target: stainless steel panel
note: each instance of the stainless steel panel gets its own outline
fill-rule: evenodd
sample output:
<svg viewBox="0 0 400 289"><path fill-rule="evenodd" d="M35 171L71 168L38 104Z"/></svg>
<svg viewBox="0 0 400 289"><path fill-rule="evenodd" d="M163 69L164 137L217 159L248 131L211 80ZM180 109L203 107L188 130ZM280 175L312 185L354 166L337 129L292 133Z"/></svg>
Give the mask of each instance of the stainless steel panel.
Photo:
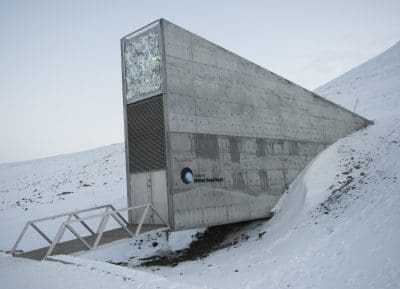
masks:
<svg viewBox="0 0 400 289"><path fill-rule="evenodd" d="M165 170L161 171L155 171L151 172L152 199L152 203L154 207L164 220L168 220L168 205L167 190L166 175L166 171ZM155 216L153 216L153 223L161 224L159 219Z"/></svg>
<svg viewBox="0 0 400 289"><path fill-rule="evenodd" d="M165 143L165 130L164 123L163 100L161 95L129 105L127 109L128 129L129 157L129 172L134 173L164 169L166 168Z"/></svg>
<svg viewBox="0 0 400 289"><path fill-rule="evenodd" d="M151 203L152 199L151 194L152 190L151 185L151 176L149 171L145 173L131 174L130 177L130 198L132 203L128 206L135 206L148 203ZM142 212L136 211L132 211L129 217L131 223L136 224L138 223L141 216ZM148 224L150 223L150 219L148 216L145 220L145 223Z"/></svg>
<svg viewBox="0 0 400 289"><path fill-rule="evenodd" d="M167 195L166 174L166 170L156 171L135 174L131 174L130 185L131 183L130 191L132 203L131 206L135 206L148 203L151 203L164 220L168 220L168 204ZM157 216L152 213L145 219L145 224L164 224ZM130 223L137 223L140 217L142 212L136 211L132 211L130 218Z"/></svg>

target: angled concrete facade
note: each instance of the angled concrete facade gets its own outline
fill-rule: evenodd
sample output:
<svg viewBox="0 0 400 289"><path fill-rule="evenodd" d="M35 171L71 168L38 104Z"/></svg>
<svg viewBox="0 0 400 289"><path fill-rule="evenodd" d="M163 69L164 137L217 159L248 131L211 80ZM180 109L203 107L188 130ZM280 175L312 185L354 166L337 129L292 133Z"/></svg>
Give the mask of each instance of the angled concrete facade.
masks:
<svg viewBox="0 0 400 289"><path fill-rule="evenodd" d="M124 102L127 155L128 197L130 206L149 201L153 202L169 221L173 229L180 229L228 223L265 217L270 211L291 182L318 153L338 139L368 124L368 120L337 105L241 57L178 26L163 19L154 23L159 26L160 77L161 81L160 88L137 101L127 101L127 97L126 38L122 39ZM165 162L157 168L134 172L129 168L135 164L128 155L136 152L130 148L144 136L131 138L129 134L130 124L128 120L130 107L143 105L156 97L162 100L163 112ZM190 169L194 178L192 182L186 184L182 178L183 169ZM131 221L135 223L135 216L131 216ZM148 223L157 222L149 218ZM161 175L158 179L151 174ZM156 192L149 188L158 187Z"/></svg>

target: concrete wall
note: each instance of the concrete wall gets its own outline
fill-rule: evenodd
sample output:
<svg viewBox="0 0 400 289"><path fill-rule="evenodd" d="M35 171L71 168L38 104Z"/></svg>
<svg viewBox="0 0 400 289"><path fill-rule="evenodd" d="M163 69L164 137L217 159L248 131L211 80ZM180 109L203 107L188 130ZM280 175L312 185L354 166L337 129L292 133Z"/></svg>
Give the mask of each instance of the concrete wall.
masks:
<svg viewBox="0 0 400 289"><path fill-rule="evenodd" d="M290 183L314 156L328 145L368 123L366 119L344 109L281 77L163 19L165 82L164 94L167 140L168 185L170 208L172 215L171 223L176 229L225 223L262 217L270 211ZM206 178L211 181L185 184L180 180L180 171L185 167L190 167L198 179Z"/></svg>

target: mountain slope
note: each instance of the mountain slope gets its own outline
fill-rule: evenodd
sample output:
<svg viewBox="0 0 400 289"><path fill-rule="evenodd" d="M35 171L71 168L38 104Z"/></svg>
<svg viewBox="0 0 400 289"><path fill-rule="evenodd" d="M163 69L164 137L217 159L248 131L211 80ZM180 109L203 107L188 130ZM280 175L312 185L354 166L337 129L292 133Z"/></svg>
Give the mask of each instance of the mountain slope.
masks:
<svg viewBox="0 0 400 289"><path fill-rule="evenodd" d="M353 111L356 106L355 112L373 120L380 119L395 118L399 116L400 104L400 41L390 48L374 58L364 63L317 89L315 92Z"/></svg>

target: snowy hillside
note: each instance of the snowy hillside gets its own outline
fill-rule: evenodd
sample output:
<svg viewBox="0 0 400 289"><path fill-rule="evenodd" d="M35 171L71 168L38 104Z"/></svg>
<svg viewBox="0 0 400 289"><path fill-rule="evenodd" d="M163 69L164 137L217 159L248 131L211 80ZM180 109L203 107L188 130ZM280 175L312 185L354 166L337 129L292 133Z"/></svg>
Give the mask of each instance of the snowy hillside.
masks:
<svg viewBox="0 0 400 289"><path fill-rule="evenodd" d="M0 250L10 250L25 222L29 220L84 208L92 207L103 204L111 203L118 207L126 207L126 194L124 152L124 147L121 143L94 150L48 158L23 162L4 164L0 164L0 215L1 219L0 228ZM33 242L24 244L26 249L35 248L41 244L47 244L35 234L30 235L35 238ZM50 227L50 229L56 230L58 226Z"/></svg>
<svg viewBox="0 0 400 289"><path fill-rule="evenodd" d="M316 90L317 93L353 111L355 107L356 112L372 120L379 119L396 118L400 117L400 41L393 46L378 56L355 68L321 87Z"/></svg>
<svg viewBox="0 0 400 289"><path fill-rule="evenodd" d="M375 124L340 140L318 155L294 182L279 204L276 215L269 221L260 221L243 228L229 238L238 240L238 244L219 250L200 260L183 262L174 267L143 267L128 268L104 263L99 261L123 262L131 267L137 263L131 261L134 256L140 255L138 247L131 243L74 258L70 257L59 257L63 260L77 265L66 265L50 262L39 263L0 256L0 282L8 288L37 287L49 280L59 280L44 288L69 288L77 286L91 288L93 277L104 281L104 287L112 286L136 288L175 288L195 286L213 288L315 288L399 288L400 276L400 42L390 49L318 89L319 94L353 111L357 101L356 112L373 120ZM123 145L115 145L88 152L22 163L0 165L0 249L9 249L24 221L51 213L111 202L120 207L125 205ZM183 233L166 244L145 251L155 253L160 247L174 249L186 246L190 233ZM33 278L46 271L43 282L24 283L15 276L23 270ZM62 281L75 279L83 280L79 283ZM184 236L185 242L178 244ZM149 271L144 273L136 270Z"/></svg>

